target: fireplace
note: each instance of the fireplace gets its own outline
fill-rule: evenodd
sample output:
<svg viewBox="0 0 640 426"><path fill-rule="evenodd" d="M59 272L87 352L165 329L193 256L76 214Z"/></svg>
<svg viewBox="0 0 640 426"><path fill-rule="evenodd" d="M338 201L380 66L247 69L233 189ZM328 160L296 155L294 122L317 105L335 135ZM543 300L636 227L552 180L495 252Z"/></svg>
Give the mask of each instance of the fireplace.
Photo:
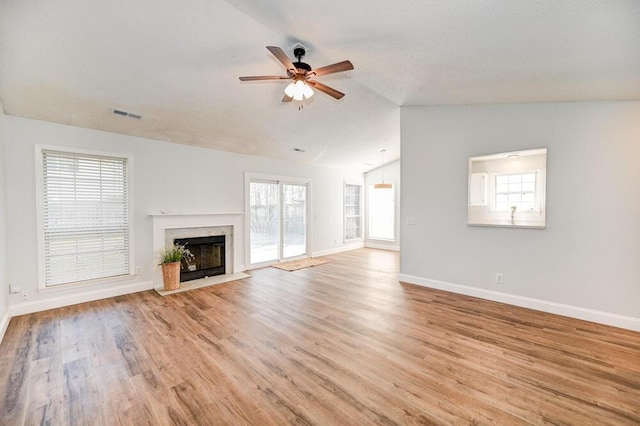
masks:
<svg viewBox="0 0 640 426"><path fill-rule="evenodd" d="M176 239L181 239L216 236L225 236L225 270L223 274L211 278L220 279L226 275L233 275L242 272L245 267L243 262L244 258L243 246L244 236L244 218L243 213L206 213L202 212L192 213L180 213L161 212L151 214L153 225L153 253L160 253L163 249L171 247ZM163 288L163 280L161 268L154 268L153 288ZM188 283L196 283L195 280Z"/></svg>
<svg viewBox="0 0 640 426"><path fill-rule="evenodd" d="M184 238L177 238L173 240L173 244L184 245L193 254L194 258L188 261L183 260L180 275L180 282L188 281L212 276L225 274L225 253L226 255L225 245L226 235L219 235L215 236L211 236Z"/></svg>

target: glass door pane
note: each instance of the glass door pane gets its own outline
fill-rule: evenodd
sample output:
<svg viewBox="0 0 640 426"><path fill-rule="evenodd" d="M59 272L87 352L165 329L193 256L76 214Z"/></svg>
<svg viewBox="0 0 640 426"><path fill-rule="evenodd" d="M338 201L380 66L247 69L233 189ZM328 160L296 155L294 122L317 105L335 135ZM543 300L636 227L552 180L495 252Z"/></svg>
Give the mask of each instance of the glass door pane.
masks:
<svg viewBox="0 0 640 426"><path fill-rule="evenodd" d="M283 236L282 257L287 258L306 254L306 238L307 226L306 222L307 212L307 186L304 184L285 184L282 184L282 213L283 221L282 226Z"/></svg>
<svg viewBox="0 0 640 426"><path fill-rule="evenodd" d="M255 264L270 261L279 261L279 213L278 190L279 186L277 182L267 182L251 181L250 186L249 202L250 208L250 263Z"/></svg>

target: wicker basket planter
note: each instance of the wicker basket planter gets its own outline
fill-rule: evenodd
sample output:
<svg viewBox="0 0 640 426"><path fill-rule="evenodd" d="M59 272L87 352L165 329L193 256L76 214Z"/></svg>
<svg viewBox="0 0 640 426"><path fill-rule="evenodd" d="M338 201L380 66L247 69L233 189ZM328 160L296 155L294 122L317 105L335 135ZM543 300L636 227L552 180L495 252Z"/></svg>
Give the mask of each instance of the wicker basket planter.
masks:
<svg viewBox="0 0 640 426"><path fill-rule="evenodd" d="M180 268L181 262L176 262L166 263L162 264L162 269L164 285L164 290L177 290L180 286Z"/></svg>

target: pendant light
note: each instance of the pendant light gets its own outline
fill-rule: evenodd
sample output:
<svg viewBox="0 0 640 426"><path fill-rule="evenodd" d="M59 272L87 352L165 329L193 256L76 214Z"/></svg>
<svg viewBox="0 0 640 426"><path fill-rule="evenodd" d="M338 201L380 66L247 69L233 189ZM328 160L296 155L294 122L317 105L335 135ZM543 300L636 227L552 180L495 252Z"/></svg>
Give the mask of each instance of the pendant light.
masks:
<svg viewBox="0 0 640 426"><path fill-rule="evenodd" d="M389 183L385 183L384 180L384 168L385 164L384 159L384 154L386 150L382 149L384 150L379 151L381 152L382 160L382 182L374 185L374 189L391 189L393 184Z"/></svg>

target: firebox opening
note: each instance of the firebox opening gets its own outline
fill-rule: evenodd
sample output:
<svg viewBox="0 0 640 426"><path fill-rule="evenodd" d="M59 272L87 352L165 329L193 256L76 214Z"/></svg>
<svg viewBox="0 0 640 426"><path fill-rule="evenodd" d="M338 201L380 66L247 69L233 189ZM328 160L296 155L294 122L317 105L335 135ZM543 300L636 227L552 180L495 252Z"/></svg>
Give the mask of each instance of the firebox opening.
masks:
<svg viewBox="0 0 640 426"><path fill-rule="evenodd" d="M194 256L192 260L188 261L182 260L180 276L180 282L188 281L212 276L225 274L225 235L217 236L199 237L174 239L174 244L185 245Z"/></svg>

